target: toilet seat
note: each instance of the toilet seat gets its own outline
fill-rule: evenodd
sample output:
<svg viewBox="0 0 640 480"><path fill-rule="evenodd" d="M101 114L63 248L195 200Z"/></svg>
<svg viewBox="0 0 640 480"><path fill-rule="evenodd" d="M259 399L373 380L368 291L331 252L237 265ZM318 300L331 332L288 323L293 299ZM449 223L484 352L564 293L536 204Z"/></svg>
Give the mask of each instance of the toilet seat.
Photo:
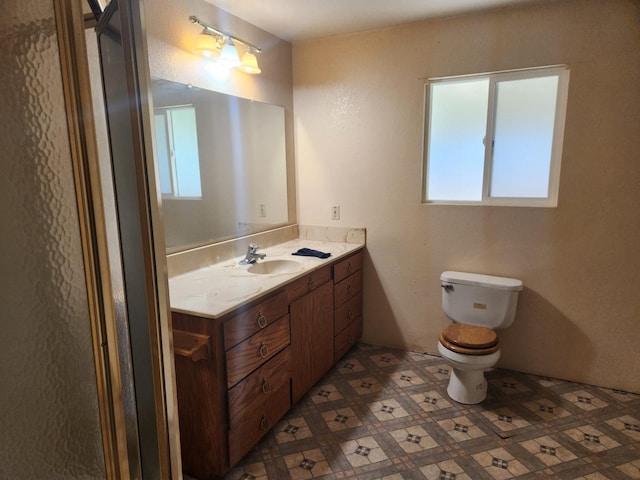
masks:
<svg viewBox="0 0 640 480"><path fill-rule="evenodd" d="M441 344L450 351L467 355L488 355L499 351L499 343L497 335L493 330L485 327L455 323L450 325L441 332L439 339Z"/></svg>

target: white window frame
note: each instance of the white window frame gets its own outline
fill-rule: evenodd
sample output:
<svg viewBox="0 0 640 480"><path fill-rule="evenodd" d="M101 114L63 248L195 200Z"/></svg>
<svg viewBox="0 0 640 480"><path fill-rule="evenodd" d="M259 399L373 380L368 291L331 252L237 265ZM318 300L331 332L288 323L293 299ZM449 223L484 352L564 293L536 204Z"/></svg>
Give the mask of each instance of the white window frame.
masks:
<svg viewBox="0 0 640 480"><path fill-rule="evenodd" d="M569 69L568 65L555 65L546 67L538 67L488 73L432 78L425 81L425 101L423 133L423 170L422 203L430 205L456 205L538 207L556 207L558 202L559 184L567 101L568 97ZM554 75L558 76L558 85L553 137L550 162L548 197L489 197L493 152L496 101L495 97L496 85L499 81L545 77ZM428 183L429 127L431 96L431 85L439 83L473 80L474 79L489 79L489 91L485 148L482 199L478 201L428 200ZM492 139L488 143L486 139Z"/></svg>
<svg viewBox="0 0 640 480"><path fill-rule="evenodd" d="M163 199L182 200L201 200L203 195L197 196L180 194L178 186L177 160L175 150L173 128L172 113L177 110L184 109L189 109L193 110L195 115L196 110L195 106L191 104L179 105L156 107L154 114L154 122L155 116L159 115L163 116L163 124L166 140L166 145L168 152L169 183L170 181L171 192L162 192L161 195ZM155 142L159 141L156 137ZM202 181L200 176L200 183Z"/></svg>

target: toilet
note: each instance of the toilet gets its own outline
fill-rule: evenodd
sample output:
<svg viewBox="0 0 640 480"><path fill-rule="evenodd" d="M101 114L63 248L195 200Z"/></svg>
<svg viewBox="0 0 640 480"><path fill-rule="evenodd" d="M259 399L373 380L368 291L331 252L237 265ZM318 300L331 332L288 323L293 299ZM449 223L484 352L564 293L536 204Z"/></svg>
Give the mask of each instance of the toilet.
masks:
<svg viewBox="0 0 640 480"><path fill-rule="evenodd" d="M511 278L453 271L446 271L441 274L442 294L442 308L447 317L454 322L441 332L438 344L438 351L447 364L452 367L450 379L447 391L451 399L461 404L476 404L483 401L487 394L487 383L483 372L494 366L500 357L500 344L495 330L509 327L514 321L519 293L523 288L522 281Z"/></svg>

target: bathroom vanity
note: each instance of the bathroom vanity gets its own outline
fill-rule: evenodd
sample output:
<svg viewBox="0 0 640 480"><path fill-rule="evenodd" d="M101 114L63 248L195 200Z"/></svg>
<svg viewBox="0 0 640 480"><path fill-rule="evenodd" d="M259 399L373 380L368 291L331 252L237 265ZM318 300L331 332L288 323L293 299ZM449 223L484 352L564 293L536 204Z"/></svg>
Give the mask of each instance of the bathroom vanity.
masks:
<svg viewBox="0 0 640 480"><path fill-rule="evenodd" d="M280 249L281 256L268 254L266 260L259 261L253 268L229 262L170 279L176 374L183 468L185 472L201 480L220 477L233 467L332 366L362 335L362 245L335 244L330 258L291 257L298 243L290 242ZM304 241L300 246L318 246Z"/></svg>

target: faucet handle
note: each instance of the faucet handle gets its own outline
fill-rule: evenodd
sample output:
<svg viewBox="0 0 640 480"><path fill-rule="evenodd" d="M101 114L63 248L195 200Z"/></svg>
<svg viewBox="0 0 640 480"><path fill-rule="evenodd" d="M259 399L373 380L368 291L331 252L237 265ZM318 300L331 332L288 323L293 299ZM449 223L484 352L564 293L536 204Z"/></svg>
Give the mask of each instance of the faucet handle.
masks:
<svg viewBox="0 0 640 480"><path fill-rule="evenodd" d="M257 252L258 247L257 244L251 243L250 243L248 249L249 253L253 254Z"/></svg>

